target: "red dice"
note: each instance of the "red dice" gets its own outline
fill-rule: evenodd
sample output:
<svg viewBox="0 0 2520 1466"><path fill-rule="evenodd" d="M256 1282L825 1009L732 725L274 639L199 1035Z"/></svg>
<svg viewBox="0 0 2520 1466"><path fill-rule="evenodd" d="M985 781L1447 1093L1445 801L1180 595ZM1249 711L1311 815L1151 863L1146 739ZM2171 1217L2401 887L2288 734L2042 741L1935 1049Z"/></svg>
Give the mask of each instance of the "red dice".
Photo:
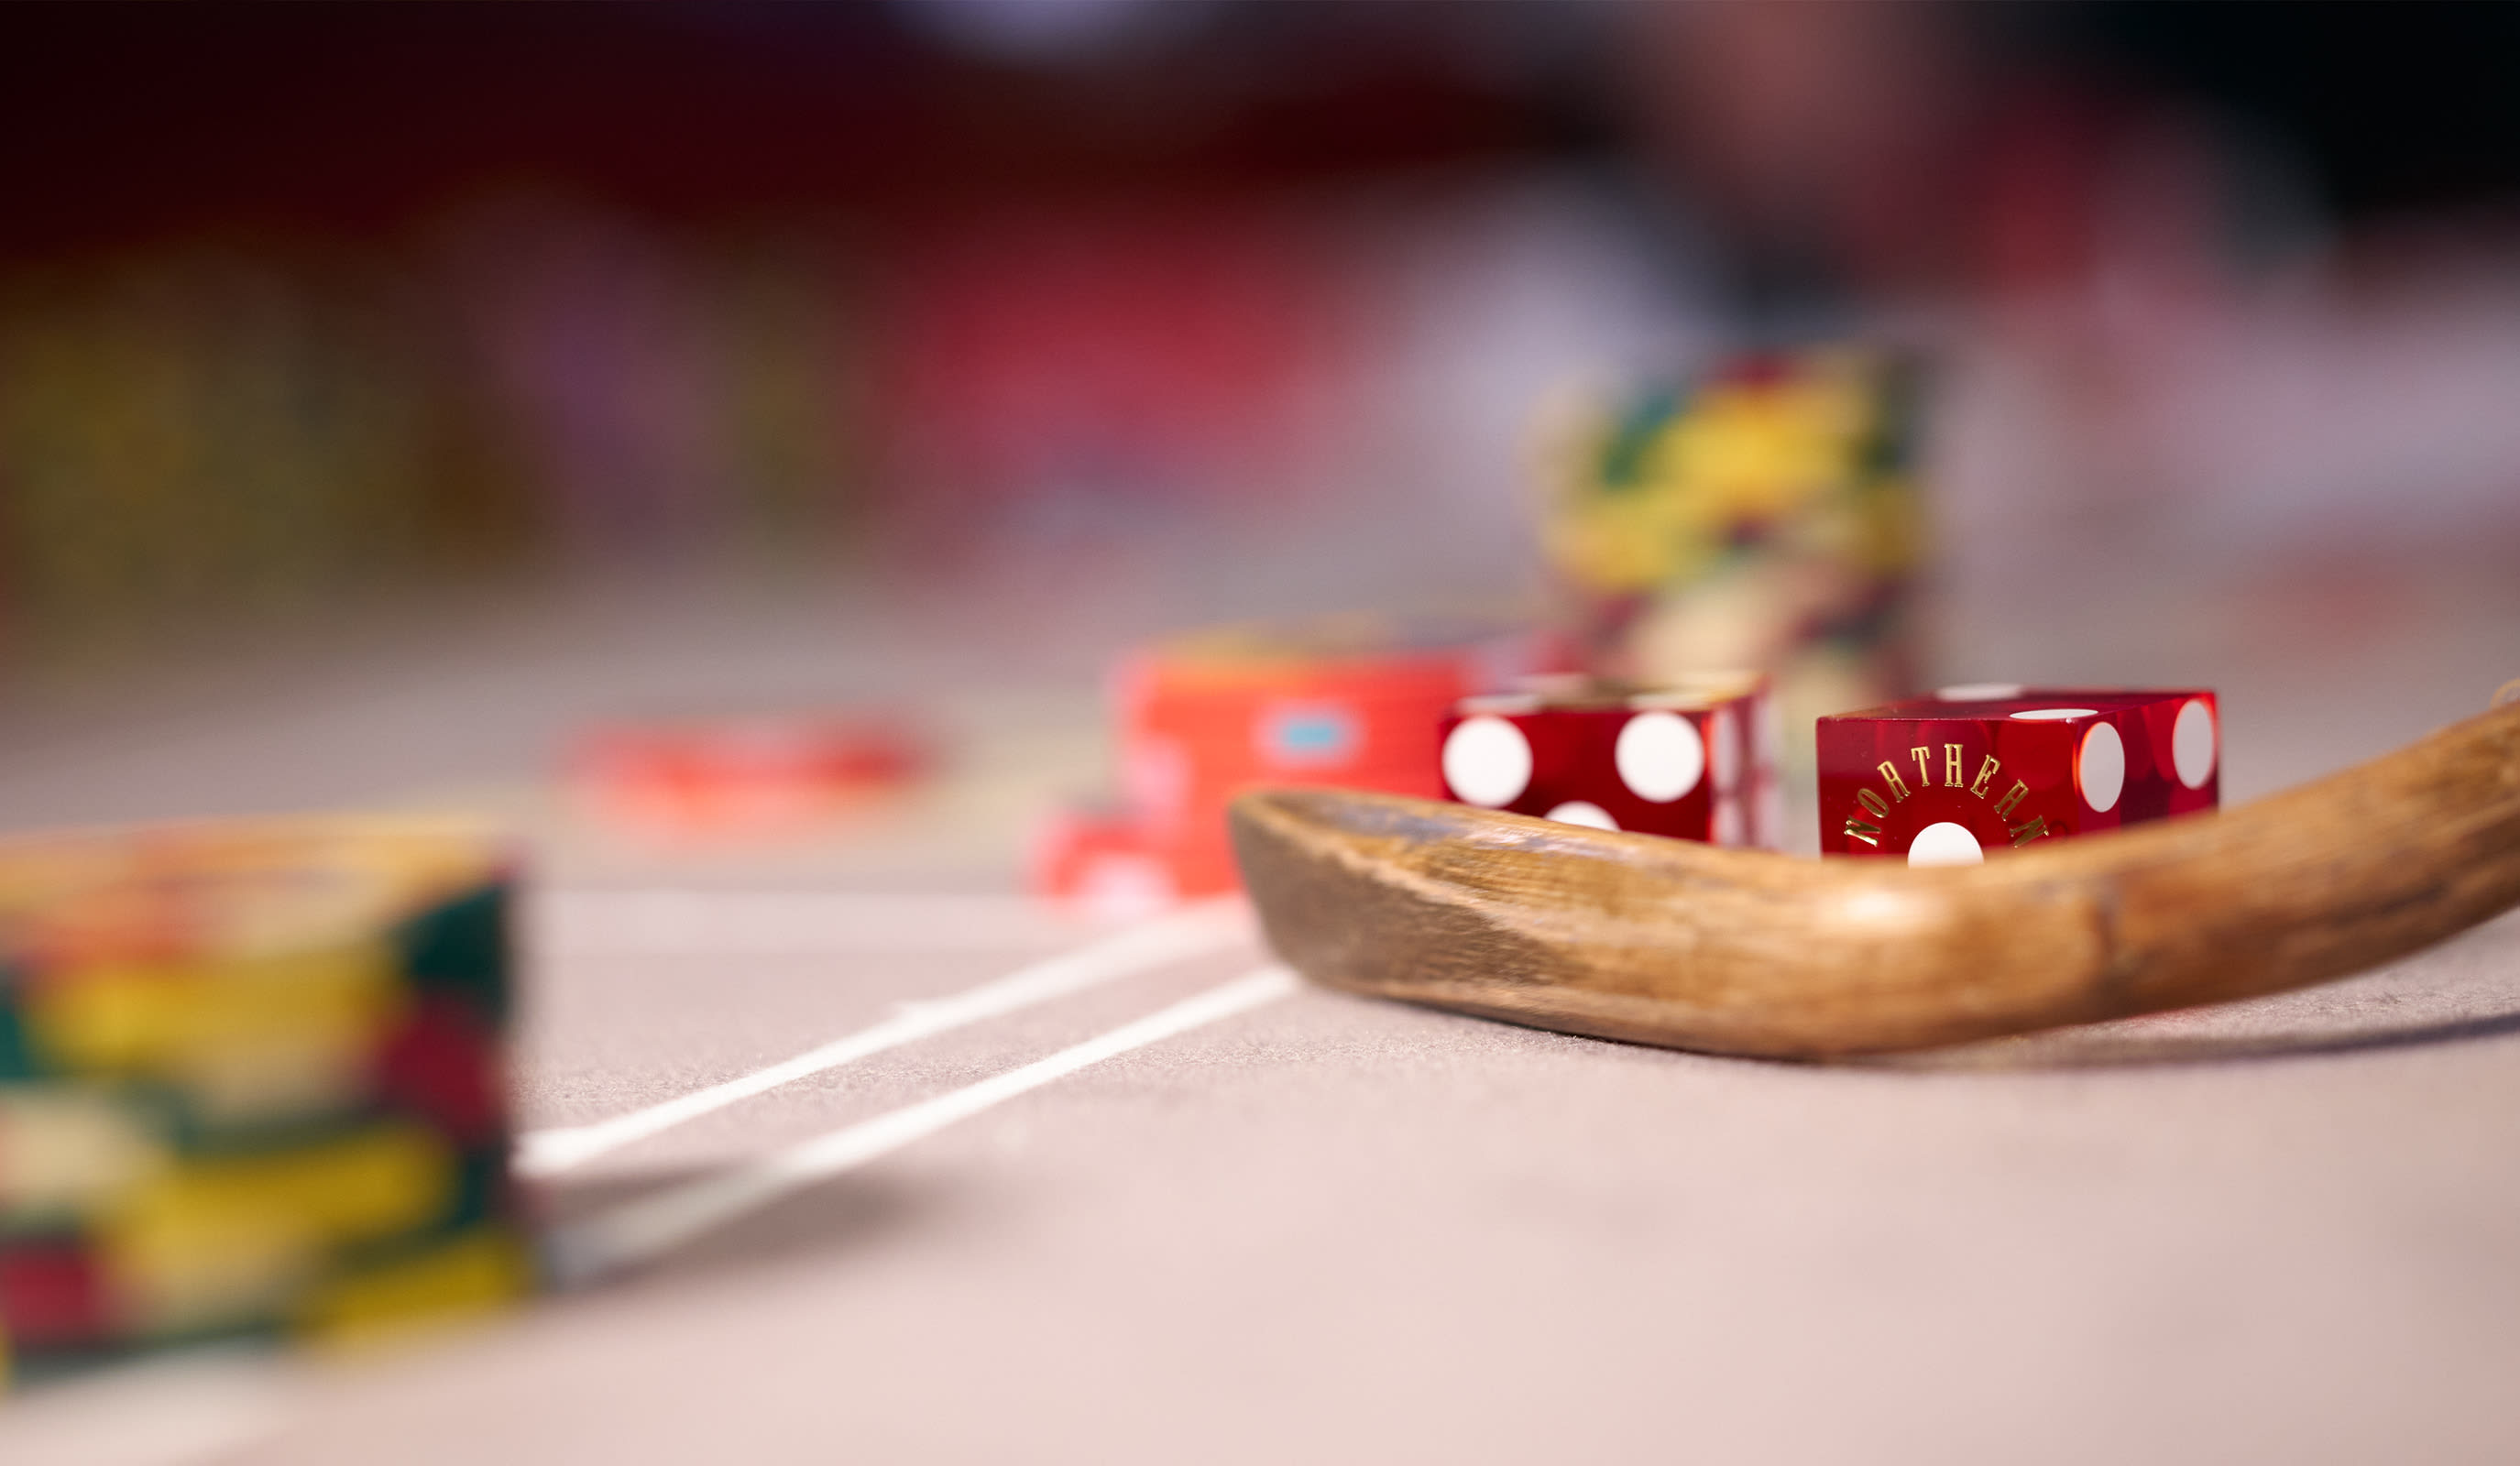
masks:
<svg viewBox="0 0 2520 1466"><path fill-rule="evenodd" d="M1904 857L1914 866L1977 863L1984 854L2216 807L2219 800L2219 713L2213 691L2025 689L2014 684L1945 688L1938 694L1819 719L1817 736L1822 853Z"/></svg>
<svg viewBox="0 0 2520 1466"><path fill-rule="evenodd" d="M1443 723L1441 769L1447 794L1460 802L1597 827L1694 839L1722 845L1772 845L1781 834L1777 796L1775 721L1765 680L1753 674L1723 674L1648 688L1581 679L1532 679L1514 692L1462 699Z"/></svg>

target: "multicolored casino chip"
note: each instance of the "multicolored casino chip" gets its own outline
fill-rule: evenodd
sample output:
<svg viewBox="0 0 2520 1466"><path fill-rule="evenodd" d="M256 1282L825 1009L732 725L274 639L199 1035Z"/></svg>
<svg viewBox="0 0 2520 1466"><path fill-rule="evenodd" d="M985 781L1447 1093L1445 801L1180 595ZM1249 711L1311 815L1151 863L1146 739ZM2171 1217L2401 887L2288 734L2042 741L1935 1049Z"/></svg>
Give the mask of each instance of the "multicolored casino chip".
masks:
<svg viewBox="0 0 2520 1466"><path fill-rule="evenodd" d="M1553 416L1544 435L1545 552L1583 614L1591 666L1643 683L1664 682L1706 666L1758 667L1770 672L1789 729L1824 712L1882 699L1912 685L1912 581L1922 555L1914 467L1919 375L1900 360L1876 352L1837 349L1754 356L1730 363L1692 382L1573 404ZM1800 769L1808 750L1787 746L1788 765Z"/></svg>
<svg viewBox="0 0 2520 1466"><path fill-rule="evenodd" d="M504 1043L511 1003L506 915L514 877L503 846L469 828L421 822L289 821L41 837L0 845L0 1346L23 1379L155 1346L222 1336L340 1337L501 1304L529 1290L536 1270L508 1179Z"/></svg>

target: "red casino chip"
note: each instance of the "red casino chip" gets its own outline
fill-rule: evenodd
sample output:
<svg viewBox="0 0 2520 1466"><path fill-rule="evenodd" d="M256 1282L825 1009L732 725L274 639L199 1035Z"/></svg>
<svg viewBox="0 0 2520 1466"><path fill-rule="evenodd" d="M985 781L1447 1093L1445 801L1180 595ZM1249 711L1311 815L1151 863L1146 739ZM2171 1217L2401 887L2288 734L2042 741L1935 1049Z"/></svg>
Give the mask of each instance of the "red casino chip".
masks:
<svg viewBox="0 0 2520 1466"><path fill-rule="evenodd" d="M1091 822L1064 816L1045 839L1044 850L1062 853L1036 862L1036 887L1056 897L1078 899L1088 871L1148 886L1159 870L1175 896L1213 895L1238 885L1225 821L1225 808L1238 792L1261 784L1321 784L1441 798L1438 722L1456 699L1514 677L1566 665L1567 649L1559 639L1485 619L1353 617L1290 625L1227 628L1160 643L1124 658L1112 678L1122 814Z"/></svg>
<svg viewBox="0 0 2520 1466"><path fill-rule="evenodd" d="M606 822L653 834L702 837L785 832L807 826L878 794L909 784L930 772L936 763L933 740L912 721L897 715L795 715L687 722L612 725L582 735L568 759L568 783L581 806Z"/></svg>
<svg viewBox="0 0 2520 1466"><path fill-rule="evenodd" d="M1148 915L1175 902L1181 894L1168 860L1153 846L1140 822L1122 812L1107 809L1059 811L1037 833L1030 856L1029 875L1032 888L1095 917L1118 920Z"/></svg>

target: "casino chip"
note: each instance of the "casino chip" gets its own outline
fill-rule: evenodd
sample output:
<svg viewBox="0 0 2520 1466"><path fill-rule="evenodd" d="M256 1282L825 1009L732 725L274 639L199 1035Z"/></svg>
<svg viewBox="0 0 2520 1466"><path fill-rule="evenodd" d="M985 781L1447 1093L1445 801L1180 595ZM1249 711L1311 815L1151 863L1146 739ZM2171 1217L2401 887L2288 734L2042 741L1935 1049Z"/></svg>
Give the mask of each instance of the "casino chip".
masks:
<svg viewBox="0 0 2520 1466"><path fill-rule="evenodd" d="M927 775L937 762L934 738L904 713L810 713L605 725L581 734L567 760L567 783L580 809L611 827L669 841L709 841L794 833Z"/></svg>
<svg viewBox="0 0 2520 1466"><path fill-rule="evenodd" d="M1032 884L1043 895L1106 911L1227 891L1238 884L1224 812L1235 794L1263 783L1334 785L1441 798L1439 720L1455 701L1513 677L1564 667L1568 651L1558 639L1496 618L1347 616L1282 625L1234 625L1160 643L1124 657L1110 679L1120 763L1116 809L1058 814L1045 825L1033 851Z"/></svg>
<svg viewBox="0 0 2520 1466"><path fill-rule="evenodd" d="M467 827L422 822L309 820L220 823L22 839L0 845L0 1356L19 1379L36 1379L155 1346L231 1335L335 1339L500 1305L530 1290L536 1269L506 1169L509 1135L501 1057L511 1005L506 921L514 869L503 846Z"/></svg>

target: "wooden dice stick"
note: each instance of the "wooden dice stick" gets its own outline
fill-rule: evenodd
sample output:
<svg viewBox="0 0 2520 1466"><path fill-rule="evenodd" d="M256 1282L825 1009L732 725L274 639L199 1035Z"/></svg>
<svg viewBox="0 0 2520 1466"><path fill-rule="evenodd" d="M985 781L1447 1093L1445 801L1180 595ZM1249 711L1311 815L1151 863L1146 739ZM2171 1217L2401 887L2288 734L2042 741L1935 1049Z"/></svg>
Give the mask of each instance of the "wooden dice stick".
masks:
<svg viewBox="0 0 2520 1466"><path fill-rule="evenodd" d="M1919 1047L2272 993L2339 977L2413 951L2520 904L2520 701L2452 726L2390 755L2245 807L2002 855L1978 866L1913 869L1888 860L1812 860L1620 833L1422 800L1328 789L1262 789L1239 798L1231 815L1237 854L1268 939L1284 960L1319 983L1547 1028L1745 1056L1817 1056Z"/></svg>

